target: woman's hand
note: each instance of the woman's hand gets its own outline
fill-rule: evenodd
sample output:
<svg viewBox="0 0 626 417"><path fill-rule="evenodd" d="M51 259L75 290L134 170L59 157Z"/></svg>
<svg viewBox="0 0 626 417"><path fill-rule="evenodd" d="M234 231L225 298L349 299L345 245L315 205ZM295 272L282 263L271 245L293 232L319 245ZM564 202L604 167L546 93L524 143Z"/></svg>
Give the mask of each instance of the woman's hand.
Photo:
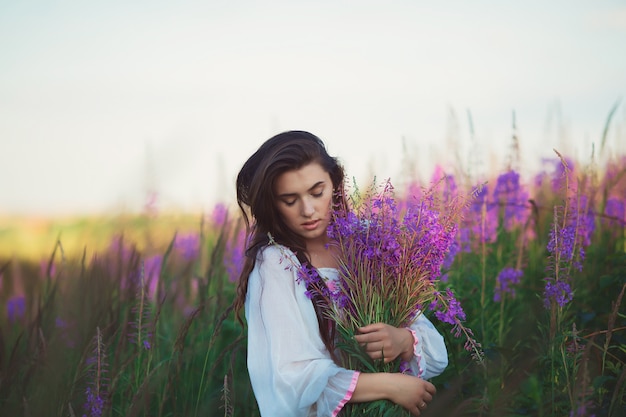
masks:
<svg viewBox="0 0 626 417"><path fill-rule="evenodd" d="M415 416L420 416L422 412L432 400L436 392L435 386L429 382L413 376L397 373L387 374L390 378L389 387L389 399L393 402L403 407L409 411Z"/></svg>
<svg viewBox="0 0 626 417"><path fill-rule="evenodd" d="M415 416L420 416L422 412L432 400L436 392L435 386L429 382L416 377L400 373L361 373L358 378L356 388L349 402L368 402L383 399L389 400L403 407L409 411Z"/></svg>
<svg viewBox="0 0 626 417"><path fill-rule="evenodd" d="M355 336L356 341L363 347L368 355L374 360L384 359L385 364L399 357L406 361L410 361L413 356L414 340L412 333L407 329L402 329L382 323L375 323L357 329L361 333Z"/></svg>

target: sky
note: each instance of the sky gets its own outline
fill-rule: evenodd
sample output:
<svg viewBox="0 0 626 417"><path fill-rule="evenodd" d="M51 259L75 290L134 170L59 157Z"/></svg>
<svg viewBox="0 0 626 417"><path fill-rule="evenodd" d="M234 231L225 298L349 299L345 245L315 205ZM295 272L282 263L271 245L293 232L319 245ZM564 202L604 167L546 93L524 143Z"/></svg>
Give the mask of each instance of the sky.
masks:
<svg viewBox="0 0 626 417"><path fill-rule="evenodd" d="M407 178L410 167L421 176L428 176L437 164L450 171L462 167L485 173L505 170L513 133L519 138L522 169L532 172L556 150L586 161L601 138L610 110L617 105L606 142L610 152L626 154L626 1L471 1L371 0L262 1L238 0L171 1L0 1L0 215L54 216L140 211L152 194L161 210L210 211L215 204L234 200L234 181L239 168L264 140L284 130L308 130L325 140L330 153L339 157L349 175L366 182L372 175L399 182Z"/></svg>

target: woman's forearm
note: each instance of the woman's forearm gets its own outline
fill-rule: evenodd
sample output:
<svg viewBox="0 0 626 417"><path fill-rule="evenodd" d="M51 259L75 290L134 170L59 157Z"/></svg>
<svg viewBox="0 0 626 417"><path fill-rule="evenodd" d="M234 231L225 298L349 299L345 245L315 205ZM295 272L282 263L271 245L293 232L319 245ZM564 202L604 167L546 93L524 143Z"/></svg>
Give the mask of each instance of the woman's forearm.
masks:
<svg viewBox="0 0 626 417"><path fill-rule="evenodd" d="M391 374L379 373L360 373L355 389L350 401L355 403L362 402L367 402L384 399L389 399L388 387L389 383L386 377Z"/></svg>
<svg viewBox="0 0 626 417"><path fill-rule="evenodd" d="M367 402L379 400L389 400L405 408L415 415L419 415L421 410L432 400L433 396L436 392L434 385L427 381L413 376L399 373L361 373L358 378L354 392L349 402Z"/></svg>

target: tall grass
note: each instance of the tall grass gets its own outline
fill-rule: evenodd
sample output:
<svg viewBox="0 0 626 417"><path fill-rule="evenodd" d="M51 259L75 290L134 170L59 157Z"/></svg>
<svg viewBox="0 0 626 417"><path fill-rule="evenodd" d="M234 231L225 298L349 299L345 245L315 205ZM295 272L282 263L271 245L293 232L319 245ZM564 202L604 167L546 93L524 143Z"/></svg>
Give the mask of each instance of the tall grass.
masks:
<svg viewBox="0 0 626 417"><path fill-rule="evenodd" d="M224 249L234 231L235 221L218 224L200 224L198 228L201 239L185 239L175 235L163 254L142 253L120 236L109 250L92 258L64 259L57 249L50 258L43 277L37 265L17 259L7 259L2 262L0 349L0 409L3 415L167 416L258 415L245 368L245 349L242 329L235 324L230 305L234 292L233 282L227 278L223 262ZM160 262L147 262L156 257Z"/></svg>
<svg viewBox="0 0 626 417"><path fill-rule="evenodd" d="M433 380L439 390L426 415L467 416L626 416L626 321L624 293L626 286L626 244L624 208L626 204L626 157L614 158L602 169L583 166L557 154L547 169L525 180L511 166L493 178L446 177L444 193L476 191L476 199L460 223L455 249L447 261L440 289L452 286L467 316L466 323L485 351L484 366L476 366L448 324L432 320L448 341L450 365L444 373ZM0 258L0 415L15 416L259 416L246 371L245 331L236 323L231 306L235 289L234 278L240 265L242 232L239 219L222 209L212 217L199 220L193 233L181 232L169 237L167 245L136 245L126 232L117 236L107 248L92 255L68 256L61 238L42 262L16 257Z"/></svg>

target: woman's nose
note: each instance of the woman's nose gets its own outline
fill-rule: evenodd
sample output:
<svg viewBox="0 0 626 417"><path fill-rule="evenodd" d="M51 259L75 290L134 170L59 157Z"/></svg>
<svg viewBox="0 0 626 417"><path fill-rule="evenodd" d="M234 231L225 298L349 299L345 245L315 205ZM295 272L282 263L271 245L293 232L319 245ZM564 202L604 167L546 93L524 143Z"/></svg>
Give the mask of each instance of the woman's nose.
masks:
<svg viewBox="0 0 626 417"><path fill-rule="evenodd" d="M305 199L303 200L302 211L302 215L305 217L311 217L314 213L315 211L313 202L309 199Z"/></svg>

